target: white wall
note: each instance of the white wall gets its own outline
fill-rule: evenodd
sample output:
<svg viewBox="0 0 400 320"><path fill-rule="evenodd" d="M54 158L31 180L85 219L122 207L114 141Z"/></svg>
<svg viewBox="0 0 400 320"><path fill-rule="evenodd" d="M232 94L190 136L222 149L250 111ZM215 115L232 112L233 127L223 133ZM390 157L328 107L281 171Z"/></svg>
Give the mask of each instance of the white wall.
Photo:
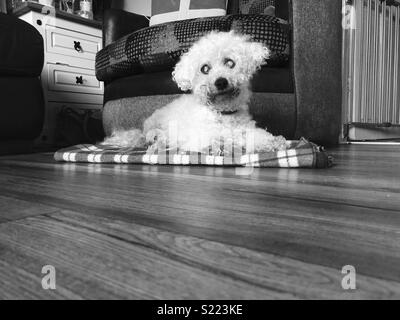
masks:
<svg viewBox="0 0 400 320"><path fill-rule="evenodd" d="M115 8L123 9L127 11L148 16L152 15L151 14L151 0L113 0L111 5Z"/></svg>

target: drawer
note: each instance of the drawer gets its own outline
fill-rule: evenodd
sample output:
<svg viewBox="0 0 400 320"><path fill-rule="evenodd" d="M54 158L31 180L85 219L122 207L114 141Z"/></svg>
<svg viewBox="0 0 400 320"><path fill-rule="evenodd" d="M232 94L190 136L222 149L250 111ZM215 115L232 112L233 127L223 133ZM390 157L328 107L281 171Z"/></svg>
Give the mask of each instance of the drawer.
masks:
<svg viewBox="0 0 400 320"><path fill-rule="evenodd" d="M47 52L66 55L77 58L85 59L95 61L96 53L102 48L102 39L97 37L85 34L47 25L46 28L46 40Z"/></svg>
<svg viewBox="0 0 400 320"><path fill-rule="evenodd" d="M74 92L61 91L57 91L47 90L46 97L47 95L47 101L52 102L72 103L77 104L82 103L86 104L90 104L103 105L104 102L103 95L97 94L78 93Z"/></svg>
<svg viewBox="0 0 400 320"><path fill-rule="evenodd" d="M62 65L58 65L48 64L48 82L49 90L56 91L62 91L79 93L96 94L103 94L103 82L98 81L95 75L94 71L86 69L78 68Z"/></svg>

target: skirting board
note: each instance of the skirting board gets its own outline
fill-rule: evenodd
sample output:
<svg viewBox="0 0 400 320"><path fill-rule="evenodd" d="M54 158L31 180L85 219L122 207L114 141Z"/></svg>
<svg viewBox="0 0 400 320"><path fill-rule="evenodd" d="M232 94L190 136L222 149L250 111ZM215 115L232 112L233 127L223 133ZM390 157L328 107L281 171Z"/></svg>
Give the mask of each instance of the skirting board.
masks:
<svg viewBox="0 0 400 320"><path fill-rule="evenodd" d="M367 128L350 125L347 133L348 141L366 141L383 140L400 139L400 126L382 127L371 127Z"/></svg>
<svg viewBox="0 0 400 320"><path fill-rule="evenodd" d="M32 153L34 145L33 141L26 140L18 140L14 141L0 141L0 156L4 155L19 154L25 154Z"/></svg>

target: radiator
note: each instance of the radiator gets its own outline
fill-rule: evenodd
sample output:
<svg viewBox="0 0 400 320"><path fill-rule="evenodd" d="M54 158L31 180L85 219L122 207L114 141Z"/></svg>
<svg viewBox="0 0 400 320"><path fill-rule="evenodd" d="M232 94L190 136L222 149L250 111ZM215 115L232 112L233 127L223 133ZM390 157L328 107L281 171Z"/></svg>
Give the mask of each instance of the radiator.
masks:
<svg viewBox="0 0 400 320"><path fill-rule="evenodd" d="M344 47L343 66L343 88L344 124L359 124L363 127L374 126L381 127L400 126L400 63L400 0L383 1L379 0L344 0L343 22L344 34L343 43Z"/></svg>

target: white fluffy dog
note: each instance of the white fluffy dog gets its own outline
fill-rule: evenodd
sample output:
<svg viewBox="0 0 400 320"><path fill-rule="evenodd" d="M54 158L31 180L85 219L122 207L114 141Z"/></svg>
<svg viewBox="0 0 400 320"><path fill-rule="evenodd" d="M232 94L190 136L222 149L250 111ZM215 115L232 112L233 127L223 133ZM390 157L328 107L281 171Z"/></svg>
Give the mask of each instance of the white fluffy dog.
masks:
<svg viewBox="0 0 400 320"><path fill-rule="evenodd" d="M128 147L150 146L151 150L172 149L177 149L181 151L202 152L207 152L211 149L213 154L226 154L231 153L232 148L245 148L247 152L256 152L282 150L286 148L286 141L282 136L275 137L263 129L257 128L255 122L250 115L248 106L251 93L249 87L249 82L252 77L269 56L269 50L260 43L250 41L249 37L232 32L212 32L202 38L194 44L188 52L182 55L173 72L173 79L182 90L192 92L182 96L164 107L155 111L144 123L142 131L136 129L127 131L118 131L105 141L106 144Z"/></svg>

